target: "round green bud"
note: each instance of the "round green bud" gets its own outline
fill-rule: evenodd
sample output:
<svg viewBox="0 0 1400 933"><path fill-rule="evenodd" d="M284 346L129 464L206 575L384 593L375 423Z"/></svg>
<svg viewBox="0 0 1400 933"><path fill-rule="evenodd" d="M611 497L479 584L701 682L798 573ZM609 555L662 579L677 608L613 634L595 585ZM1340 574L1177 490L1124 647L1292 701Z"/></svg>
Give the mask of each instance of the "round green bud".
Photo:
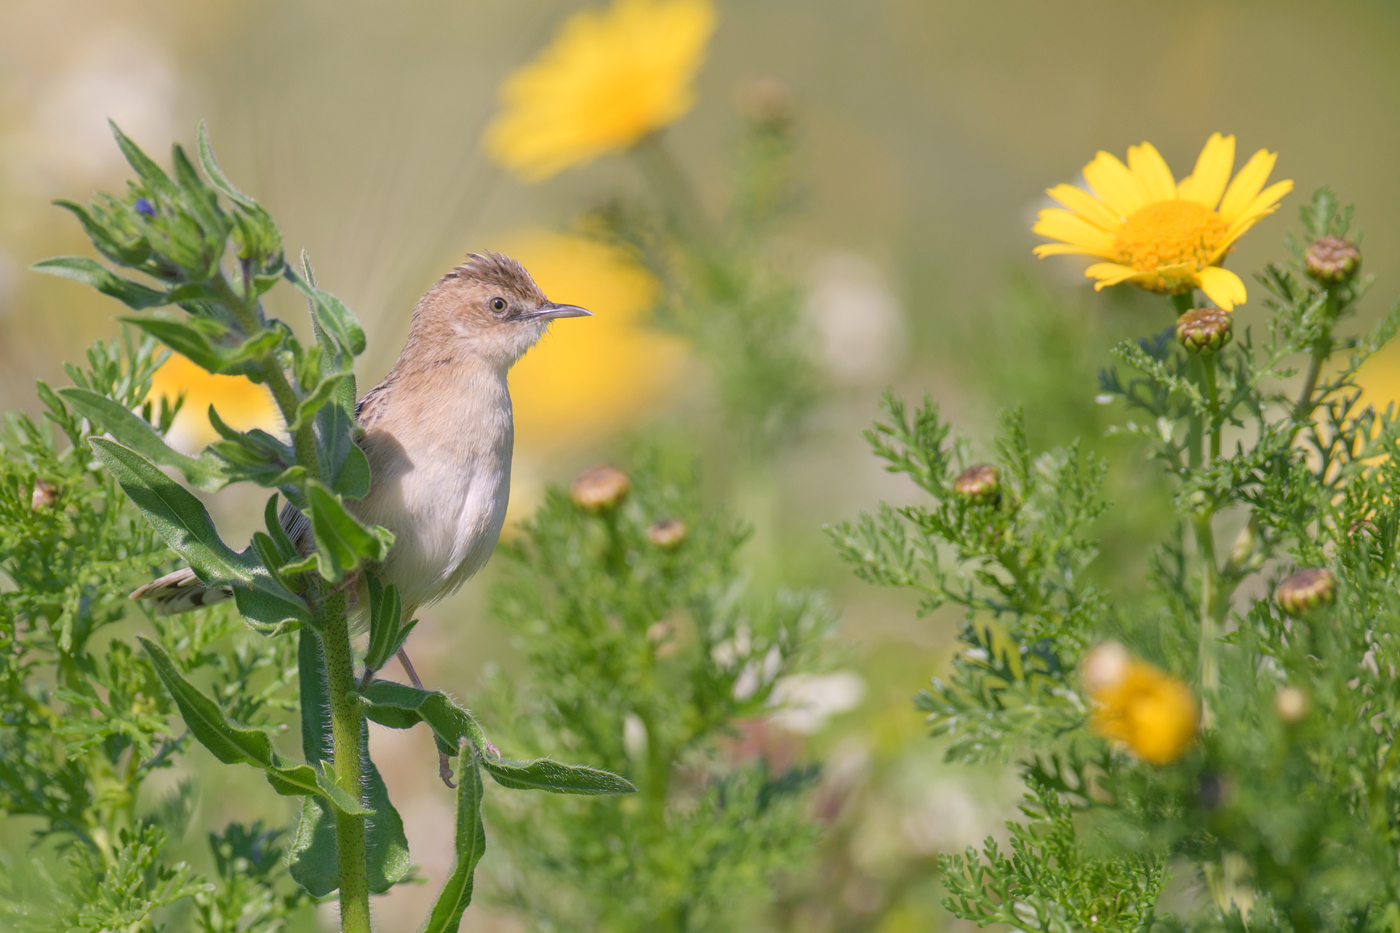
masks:
<svg viewBox="0 0 1400 933"><path fill-rule="evenodd" d="M1355 275L1359 267L1361 256L1355 244L1344 238L1336 236L1324 236L1310 243L1305 252L1304 259L1305 270L1309 277L1323 285L1334 285L1346 282Z"/></svg>
<svg viewBox="0 0 1400 933"><path fill-rule="evenodd" d="M1183 313L1178 319L1176 326L1176 334L1179 341L1188 352L1202 355L1214 353L1229 343L1232 338L1232 319L1230 314L1216 308L1200 308Z"/></svg>

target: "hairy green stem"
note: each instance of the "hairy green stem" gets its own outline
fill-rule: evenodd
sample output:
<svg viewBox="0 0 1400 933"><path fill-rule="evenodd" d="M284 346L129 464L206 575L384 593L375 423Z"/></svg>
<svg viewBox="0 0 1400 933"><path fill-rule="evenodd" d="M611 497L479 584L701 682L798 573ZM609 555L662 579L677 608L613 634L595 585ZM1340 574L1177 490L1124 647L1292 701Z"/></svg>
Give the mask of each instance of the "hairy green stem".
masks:
<svg viewBox="0 0 1400 933"><path fill-rule="evenodd" d="M356 686L345 593L333 593L325 599L322 633L332 725L334 781L358 801L362 796L362 713L352 696ZM370 933L365 817L336 811L335 821L342 933Z"/></svg>
<svg viewBox="0 0 1400 933"><path fill-rule="evenodd" d="M1213 461L1219 457L1221 452L1221 425L1217 422L1220 416L1216 375L1216 363L1215 354L1199 358L1203 374L1203 381L1206 391L1207 401L1211 417L1209 459Z"/></svg>
<svg viewBox="0 0 1400 933"><path fill-rule="evenodd" d="M260 375L272 394L287 425L294 421L300 400L274 354L268 353L260 362ZM226 306L249 336L262 329L262 322L256 308L256 299L246 300L235 291L222 272L210 281L219 302ZM319 478L319 463L313 426L308 423L302 425L292 436L298 464L306 468L308 477Z"/></svg>
<svg viewBox="0 0 1400 933"><path fill-rule="evenodd" d="M1294 407L1293 420L1299 424L1311 417L1314 406L1312 396L1319 379L1322 365L1330 355L1332 349L1331 326L1336 316L1338 304L1337 295L1333 289L1327 289L1324 315L1326 323L1320 336L1313 346L1308 370L1306 374L1303 387Z"/></svg>
<svg viewBox="0 0 1400 933"><path fill-rule="evenodd" d="M1217 607L1221 602L1219 572L1216 559L1213 532L1210 513L1204 513L1194 519L1194 534L1201 566L1200 623L1200 674L1203 693L1209 696L1219 689L1218 651L1218 640L1220 629L1220 621L1217 617ZM1207 702L1206 721L1209 726L1210 718L1209 706Z"/></svg>

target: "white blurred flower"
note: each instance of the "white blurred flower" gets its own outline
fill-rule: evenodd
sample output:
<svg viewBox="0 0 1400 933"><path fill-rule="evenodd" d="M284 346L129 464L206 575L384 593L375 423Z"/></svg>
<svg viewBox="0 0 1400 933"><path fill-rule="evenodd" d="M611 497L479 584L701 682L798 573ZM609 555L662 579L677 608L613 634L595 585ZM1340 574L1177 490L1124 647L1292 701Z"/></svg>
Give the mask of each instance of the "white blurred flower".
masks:
<svg viewBox="0 0 1400 933"><path fill-rule="evenodd" d="M866 687L859 675L850 671L840 671L822 675L800 674L784 678L774 685L771 702L781 709L772 716L773 723L788 731L803 734L811 734L819 731L830 717L855 708L864 697Z"/></svg>
<svg viewBox="0 0 1400 933"><path fill-rule="evenodd" d="M65 67L24 77L23 122L10 141L10 159L15 176L46 187L62 182L99 178L121 170L126 164L107 127L109 117L142 146L157 148L177 135L177 104L180 88L178 75L169 54L144 35L100 22L73 43Z"/></svg>
<svg viewBox="0 0 1400 933"><path fill-rule="evenodd" d="M820 337L823 362L833 377L840 382L859 385L885 380L903 356L906 330L903 310L881 271L870 262L852 253L835 252L822 257L812 270L807 312Z"/></svg>
<svg viewBox="0 0 1400 933"><path fill-rule="evenodd" d="M635 759L642 758L646 753L648 745L648 733L645 725L637 714L629 712L625 715L623 723L623 740L624 748L629 756Z"/></svg>

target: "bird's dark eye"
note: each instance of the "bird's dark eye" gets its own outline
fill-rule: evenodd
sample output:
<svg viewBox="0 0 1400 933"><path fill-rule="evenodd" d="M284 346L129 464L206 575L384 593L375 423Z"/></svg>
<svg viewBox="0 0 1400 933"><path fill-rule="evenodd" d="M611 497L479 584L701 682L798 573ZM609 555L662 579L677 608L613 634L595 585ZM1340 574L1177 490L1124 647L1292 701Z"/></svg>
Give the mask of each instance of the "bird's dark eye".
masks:
<svg viewBox="0 0 1400 933"><path fill-rule="evenodd" d="M497 313L505 312L508 303L501 297L496 297L491 299L490 306L493 311Z"/></svg>

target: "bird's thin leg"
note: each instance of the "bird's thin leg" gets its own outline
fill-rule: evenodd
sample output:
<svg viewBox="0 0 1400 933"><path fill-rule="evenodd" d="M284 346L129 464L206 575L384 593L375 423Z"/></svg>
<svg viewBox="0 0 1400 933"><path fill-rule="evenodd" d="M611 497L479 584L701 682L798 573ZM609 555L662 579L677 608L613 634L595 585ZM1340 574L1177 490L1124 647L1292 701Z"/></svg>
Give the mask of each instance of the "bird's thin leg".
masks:
<svg viewBox="0 0 1400 933"><path fill-rule="evenodd" d="M448 755L439 749L438 753L439 759L439 775L448 788L453 788L457 785L452 782L453 773ZM404 648L400 648L397 656L414 686L420 690L424 689L423 685L416 672Z"/></svg>

